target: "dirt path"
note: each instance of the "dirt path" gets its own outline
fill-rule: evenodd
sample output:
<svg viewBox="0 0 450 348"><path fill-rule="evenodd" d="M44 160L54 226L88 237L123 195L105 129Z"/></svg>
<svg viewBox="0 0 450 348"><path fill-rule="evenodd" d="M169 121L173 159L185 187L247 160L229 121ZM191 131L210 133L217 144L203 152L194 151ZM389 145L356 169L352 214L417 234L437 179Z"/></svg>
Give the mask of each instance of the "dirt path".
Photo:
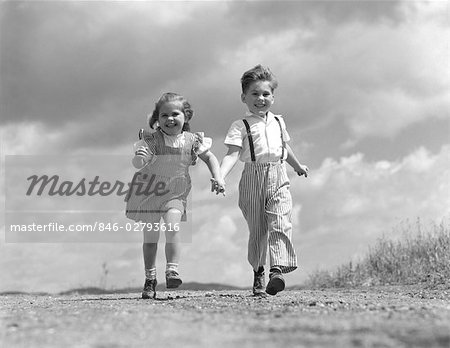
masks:
<svg viewBox="0 0 450 348"><path fill-rule="evenodd" d="M73 295L55 296L33 295L0 295L1 321L0 346L5 347L178 347L361 347L450 347L450 290L428 291L410 287L384 287L380 288L345 290L287 290L274 297L259 299L251 296L249 291L184 291L158 292L158 300L141 300L138 293L98 295Z"/></svg>

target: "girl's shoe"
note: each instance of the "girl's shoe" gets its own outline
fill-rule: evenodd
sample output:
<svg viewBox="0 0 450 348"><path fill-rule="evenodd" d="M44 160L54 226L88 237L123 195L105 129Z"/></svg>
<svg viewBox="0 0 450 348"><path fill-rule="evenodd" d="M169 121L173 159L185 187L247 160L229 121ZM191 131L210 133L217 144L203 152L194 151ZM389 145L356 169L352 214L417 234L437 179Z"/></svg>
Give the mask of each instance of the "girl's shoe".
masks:
<svg viewBox="0 0 450 348"><path fill-rule="evenodd" d="M166 272L166 288L178 288L182 283L182 281L178 273L179 272L173 271L175 270L171 270Z"/></svg>
<svg viewBox="0 0 450 348"><path fill-rule="evenodd" d="M156 297L156 290L157 280L155 279L150 279L146 278L143 291L142 292L142 299L148 299L152 298L155 299Z"/></svg>
<svg viewBox="0 0 450 348"><path fill-rule="evenodd" d="M284 290L285 288L285 283L284 279L280 270L276 269L275 270L270 272L269 277L269 281L266 288L266 292L270 295L275 295L279 292Z"/></svg>
<svg viewBox="0 0 450 348"><path fill-rule="evenodd" d="M254 297L255 296L266 296L266 293L264 292L265 282L265 274L264 269L265 268L261 267L260 268L257 272L253 270L254 274L253 288L252 288Z"/></svg>

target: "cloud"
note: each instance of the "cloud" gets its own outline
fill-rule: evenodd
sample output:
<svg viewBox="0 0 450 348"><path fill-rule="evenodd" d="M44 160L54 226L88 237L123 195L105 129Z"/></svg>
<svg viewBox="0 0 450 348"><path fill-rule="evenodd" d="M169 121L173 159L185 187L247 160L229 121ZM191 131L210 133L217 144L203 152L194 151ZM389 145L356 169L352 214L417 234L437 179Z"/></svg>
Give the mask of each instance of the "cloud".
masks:
<svg viewBox="0 0 450 348"><path fill-rule="evenodd" d="M237 25L238 23L245 26L246 30L255 31L265 30L271 32L279 30L283 30L287 27L302 27L313 26L324 21L334 26L351 21L358 21L370 23L386 20L398 22L404 19L404 7L409 6L408 2L398 1L321 1L317 2L307 1L268 1L250 2L234 1L229 4L229 15Z"/></svg>
<svg viewBox="0 0 450 348"><path fill-rule="evenodd" d="M298 246L306 269L310 272L319 267L325 268L364 254L369 246L384 234L394 238L399 237L398 231L391 229L408 220L415 221L418 217L423 221L439 222L444 218L450 216L450 201L448 193L450 192L450 171L448 165L450 145L444 145L437 154L430 153L426 148L421 147L398 161L367 161L362 153L357 153L339 160L325 159L320 167L312 171L309 178L300 182L298 178L292 179L292 190L294 201L302 205L297 236ZM318 259L315 255L322 255Z"/></svg>
<svg viewBox="0 0 450 348"><path fill-rule="evenodd" d="M347 127L349 138L341 141L351 146L366 136L395 136L408 126L428 119L445 117L448 108L449 90L444 69L448 51L442 38L447 31L444 20L445 9L441 4L389 1L341 2L187 2L183 3L129 2L3 3L1 44L2 102L4 109L2 123L37 122L66 134L64 144L71 149L130 143L124 134L133 134L146 123L145 118L162 92L174 90L186 95L195 107L194 127L217 136L225 134L231 118L239 117L244 110L239 98L240 90L239 79L243 71L258 63L269 64L281 81L274 110L287 115L301 113L302 117L292 117L291 128L328 126L337 118ZM268 26L255 26L256 21Z"/></svg>

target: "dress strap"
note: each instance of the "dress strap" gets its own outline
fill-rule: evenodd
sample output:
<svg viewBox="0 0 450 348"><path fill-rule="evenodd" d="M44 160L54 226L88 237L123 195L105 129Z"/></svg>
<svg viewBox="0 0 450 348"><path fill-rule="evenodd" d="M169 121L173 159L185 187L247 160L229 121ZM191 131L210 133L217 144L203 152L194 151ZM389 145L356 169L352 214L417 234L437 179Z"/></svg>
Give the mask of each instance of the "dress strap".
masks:
<svg viewBox="0 0 450 348"><path fill-rule="evenodd" d="M243 119L244 124L246 128L249 144L251 156L251 161L254 162L256 161L255 156L253 140L249 124L247 120L245 119Z"/></svg>
<svg viewBox="0 0 450 348"><path fill-rule="evenodd" d="M278 117L276 115L275 118L279 125L280 129L280 133L282 144L282 148L281 161L282 163L284 158L285 144L286 144L283 137L283 132L281 123Z"/></svg>

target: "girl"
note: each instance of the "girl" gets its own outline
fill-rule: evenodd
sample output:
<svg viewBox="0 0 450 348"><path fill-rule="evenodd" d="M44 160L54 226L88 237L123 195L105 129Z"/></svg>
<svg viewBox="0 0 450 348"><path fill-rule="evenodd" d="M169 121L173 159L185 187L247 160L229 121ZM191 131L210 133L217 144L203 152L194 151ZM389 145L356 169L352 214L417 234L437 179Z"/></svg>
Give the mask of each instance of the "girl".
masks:
<svg viewBox="0 0 450 348"><path fill-rule="evenodd" d="M143 251L145 270L145 282L142 294L142 299L156 298L156 270L155 263L160 230L165 231L166 242L165 246L166 262L166 288L176 288L181 285L182 281L178 273L180 221L186 221L186 200L191 188L191 182L188 170L189 166L194 165L198 157L206 163L212 175L212 190L217 193L224 192L225 185L221 175L219 162L213 153L209 151L212 142L210 138L204 138L202 133L190 133L189 122L193 115L193 111L188 101L181 95L174 93L165 93L159 99L149 120L150 128L157 130L152 133L141 130L140 135L141 141L136 149L135 156L132 161L134 167L139 169L134 176L126 199L127 203L126 213L127 217L135 221L141 221L145 223ZM159 223L162 217L164 222Z"/></svg>

